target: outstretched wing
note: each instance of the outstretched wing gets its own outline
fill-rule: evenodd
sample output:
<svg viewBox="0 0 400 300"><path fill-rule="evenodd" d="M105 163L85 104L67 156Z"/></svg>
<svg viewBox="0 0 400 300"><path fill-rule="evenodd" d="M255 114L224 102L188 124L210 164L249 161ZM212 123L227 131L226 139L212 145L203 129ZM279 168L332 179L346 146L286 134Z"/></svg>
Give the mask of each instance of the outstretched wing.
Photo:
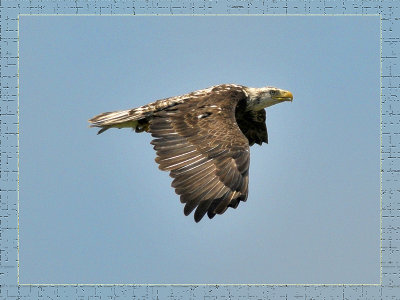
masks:
<svg viewBox="0 0 400 300"><path fill-rule="evenodd" d="M246 96L241 88L219 86L209 92L199 97L188 99L183 103L165 109L154 114L149 129L155 139L152 142L157 153L156 161L161 170L170 171L170 176L174 179L172 184L182 203L185 203L184 212L187 216L195 209L194 219L198 223L207 212L210 219L217 214L223 214L228 207L236 208L240 201L246 201L248 192L248 174L250 158L249 145L248 141L237 125L235 117L235 108L238 102L245 100Z"/></svg>

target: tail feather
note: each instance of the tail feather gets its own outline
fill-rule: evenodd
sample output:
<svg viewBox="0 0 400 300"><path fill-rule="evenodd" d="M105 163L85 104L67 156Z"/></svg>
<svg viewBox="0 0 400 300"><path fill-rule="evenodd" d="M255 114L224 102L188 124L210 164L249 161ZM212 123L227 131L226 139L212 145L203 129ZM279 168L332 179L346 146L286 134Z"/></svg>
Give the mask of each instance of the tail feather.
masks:
<svg viewBox="0 0 400 300"><path fill-rule="evenodd" d="M121 111L109 112L102 113L88 120L91 124L91 127L97 127L109 125L116 125L114 124L122 123L128 121L136 120L134 115L132 119L132 115L130 112L133 110L125 110Z"/></svg>
<svg viewBox="0 0 400 300"><path fill-rule="evenodd" d="M90 127L102 127L98 133L99 134L110 128L124 128L129 127L134 129L138 132L147 131L148 127L148 121L152 118L152 114L155 112L177 104L182 103L186 95L163 99L157 101L140 107L127 110L108 112L102 113L90 119L89 118Z"/></svg>
<svg viewBox="0 0 400 300"><path fill-rule="evenodd" d="M112 127L102 127L98 132L97 134L100 134L105 131L109 129L110 128ZM92 125L91 127L93 127Z"/></svg>
<svg viewBox="0 0 400 300"><path fill-rule="evenodd" d="M130 109L132 110L127 110L111 112L106 112L98 115L90 119L89 118L90 127L101 127L98 133L98 135L110 128L131 128L136 129L139 120L143 115L135 113L135 109Z"/></svg>

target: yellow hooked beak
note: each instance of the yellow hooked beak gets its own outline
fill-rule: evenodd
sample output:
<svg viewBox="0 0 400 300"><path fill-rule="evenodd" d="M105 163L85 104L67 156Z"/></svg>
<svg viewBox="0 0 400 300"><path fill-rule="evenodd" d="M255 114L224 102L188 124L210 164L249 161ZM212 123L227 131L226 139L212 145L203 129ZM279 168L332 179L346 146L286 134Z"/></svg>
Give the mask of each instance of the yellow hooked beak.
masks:
<svg viewBox="0 0 400 300"><path fill-rule="evenodd" d="M273 99L281 101L293 101L293 96L291 92L289 91L284 90L280 90L276 95L272 96Z"/></svg>

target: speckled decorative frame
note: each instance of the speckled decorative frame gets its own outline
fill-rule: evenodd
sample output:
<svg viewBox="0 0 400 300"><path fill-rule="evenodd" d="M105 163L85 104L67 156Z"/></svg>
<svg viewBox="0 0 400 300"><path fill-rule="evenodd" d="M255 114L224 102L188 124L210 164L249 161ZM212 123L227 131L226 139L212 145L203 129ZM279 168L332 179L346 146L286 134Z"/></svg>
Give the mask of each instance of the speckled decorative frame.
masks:
<svg viewBox="0 0 400 300"><path fill-rule="evenodd" d="M31 0L33 1L0 1L0 114L1 118L0 139L0 297L4 299L116 299L120 298L143 299L280 299L400 299L400 168L400 153L397 149L400 141L400 62L399 58L400 46L400 2L393 1L228 1L82 1ZM380 282L373 284L293 284L220 285L202 284L185 285L151 284L147 285L123 284L19 284L19 163L18 159L19 149L19 18L24 15L220 15L348 15L361 16L374 15L380 17L381 33L381 177L381 241Z"/></svg>

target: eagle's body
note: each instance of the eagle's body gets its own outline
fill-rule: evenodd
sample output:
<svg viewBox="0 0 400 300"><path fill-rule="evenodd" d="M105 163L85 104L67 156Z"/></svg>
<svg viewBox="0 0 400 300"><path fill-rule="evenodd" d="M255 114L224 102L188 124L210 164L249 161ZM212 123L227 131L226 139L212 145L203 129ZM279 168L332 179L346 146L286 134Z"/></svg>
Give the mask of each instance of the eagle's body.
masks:
<svg viewBox="0 0 400 300"><path fill-rule="evenodd" d="M217 214L223 214L228 207L236 208L240 201L246 201L248 193L248 174L250 158L249 146L268 142L267 128L265 123L266 115L264 108L283 101L290 101L294 98L290 92L270 87L256 89L232 84L224 84L215 86L180 96L163 99L137 108L121 111L103 113L89 120L92 127L101 127L100 133L112 127L121 128L128 127L133 128L136 132L149 131L155 139L152 142L157 153L156 161L161 170L170 171L170 176L174 179L172 184L182 203L185 203L184 214L188 215L196 208L194 217L196 222L200 221L207 212L210 219Z"/></svg>

